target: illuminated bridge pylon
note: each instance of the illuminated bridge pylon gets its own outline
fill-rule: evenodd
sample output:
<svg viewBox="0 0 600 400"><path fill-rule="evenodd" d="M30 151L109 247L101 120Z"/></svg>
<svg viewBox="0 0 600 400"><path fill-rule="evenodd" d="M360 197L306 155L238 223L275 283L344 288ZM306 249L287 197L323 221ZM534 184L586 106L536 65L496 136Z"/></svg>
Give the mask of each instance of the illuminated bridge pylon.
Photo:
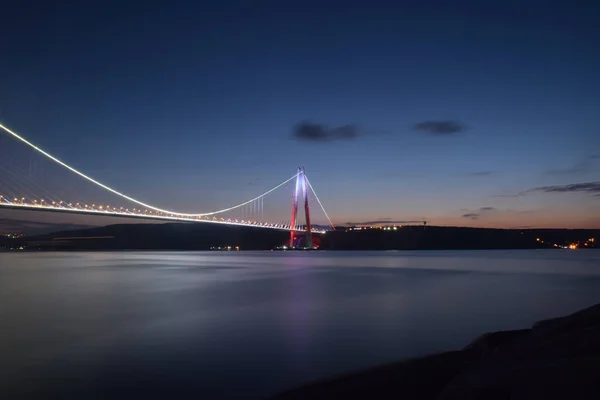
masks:
<svg viewBox="0 0 600 400"><path fill-rule="evenodd" d="M300 167L295 175L249 200L212 211L199 213L182 212L141 201L93 178L54 156L0 123L0 209L40 211L171 221L200 222L229 225L250 226L262 228L290 231L290 246L294 247L294 233L305 233L304 247L312 247L311 233L324 233L323 224L317 228L311 222L309 205L313 200L318 203L326 219L333 228L331 221L305 173L304 167ZM298 224L298 204L304 204L305 216L305 225ZM291 190L293 198L291 221L289 217L289 194ZM164 195L157 200L163 201Z"/></svg>
<svg viewBox="0 0 600 400"><path fill-rule="evenodd" d="M292 203L291 224L295 226L296 224L298 209L298 204L300 200L304 204L305 216L305 240L304 247L308 248L312 248L312 236L311 234L312 230L310 216L307 180L304 167L299 167L296 179L295 191L292 194ZM294 239L295 237L295 231L290 231L290 247L295 247Z"/></svg>

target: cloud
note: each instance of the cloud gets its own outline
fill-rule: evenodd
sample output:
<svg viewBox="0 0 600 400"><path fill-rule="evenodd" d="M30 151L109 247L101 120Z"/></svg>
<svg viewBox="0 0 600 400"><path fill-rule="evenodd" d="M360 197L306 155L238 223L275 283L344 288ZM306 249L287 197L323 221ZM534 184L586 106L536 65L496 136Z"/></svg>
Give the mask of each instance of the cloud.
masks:
<svg viewBox="0 0 600 400"><path fill-rule="evenodd" d="M540 209L528 210L520 210L510 209L506 209L505 211L510 213L527 214L535 213L539 211L540 211Z"/></svg>
<svg viewBox="0 0 600 400"><path fill-rule="evenodd" d="M417 123L413 125L413 129L418 132L434 135L440 135L438 136L456 134L465 131L465 126L459 122L450 120L446 120L436 121L431 120Z"/></svg>
<svg viewBox="0 0 600 400"><path fill-rule="evenodd" d="M573 184L561 185L547 186L530 189L520 193L523 195L536 192L551 193L571 193L578 192L596 194L600 194L600 181L594 181L596 182L577 183Z"/></svg>
<svg viewBox="0 0 600 400"><path fill-rule="evenodd" d="M477 211L469 212L462 215L462 218L466 218L476 220L474 219L479 219L483 214L492 211L496 211L496 208L492 207L482 207Z"/></svg>
<svg viewBox="0 0 600 400"><path fill-rule="evenodd" d="M483 177L492 175L495 172L491 171L478 171L476 172L469 173L466 175L470 176L477 177Z"/></svg>
<svg viewBox="0 0 600 400"><path fill-rule="evenodd" d="M356 139L365 134L359 126L352 124L333 128L326 125L313 123L305 121L296 125L293 130L292 135L293 138L299 141L311 142L315 143L337 141L348 141Z"/></svg>
<svg viewBox="0 0 600 400"><path fill-rule="evenodd" d="M570 175L585 174L590 172L594 169L595 161L600 159L600 154L595 154L586 157L581 161L567 168L551 169L546 171L546 175Z"/></svg>
<svg viewBox="0 0 600 400"><path fill-rule="evenodd" d="M570 167L562 169L551 169L546 171L546 175L571 175L584 174L589 172L591 168L590 162L585 161L576 164Z"/></svg>
<svg viewBox="0 0 600 400"><path fill-rule="evenodd" d="M500 194L491 196L491 197L504 198L512 198L525 196L525 193L521 192L522 193L512 194Z"/></svg>
<svg viewBox="0 0 600 400"><path fill-rule="evenodd" d="M493 197L519 197L526 196L533 193L587 193L596 196L600 195L600 181L593 182L590 182L560 185L545 186L529 189L516 194L509 194L497 195Z"/></svg>

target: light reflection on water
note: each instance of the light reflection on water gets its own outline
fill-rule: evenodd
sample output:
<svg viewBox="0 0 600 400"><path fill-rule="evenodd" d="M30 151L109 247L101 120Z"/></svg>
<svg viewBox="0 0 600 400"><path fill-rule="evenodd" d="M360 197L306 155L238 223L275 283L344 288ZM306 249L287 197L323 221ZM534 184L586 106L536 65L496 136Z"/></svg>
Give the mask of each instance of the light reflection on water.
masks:
<svg viewBox="0 0 600 400"><path fill-rule="evenodd" d="M600 302L600 251L543 251L331 252L300 253L256 252L223 253L196 252L0 253L0 392L18 396L41 394L42 399L53 393L66 396L136 396L143 392L174 397L189 393L210 398L259 398L290 386L331 375L437 351L461 348L477 335L487 331L527 327L537 320L557 316Z"/></svg>

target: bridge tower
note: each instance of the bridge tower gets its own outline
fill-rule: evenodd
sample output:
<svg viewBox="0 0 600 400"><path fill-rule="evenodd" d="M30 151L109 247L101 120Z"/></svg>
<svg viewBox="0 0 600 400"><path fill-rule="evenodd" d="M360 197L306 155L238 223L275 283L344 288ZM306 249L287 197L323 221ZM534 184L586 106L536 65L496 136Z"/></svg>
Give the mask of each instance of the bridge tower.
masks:
<svg viewBox="0 0 600 400"><path fill-rule="evenodd" d="M310 219L310 215L308 193L308 186L305 177L305 172L304 167L299 167L297 176L295 189L292 195L292 209L291 224L292 228L295 227L298 211L298 204L300 199L302 199L304 203L305 217L306 221L305 238L305 246L312 249L312 238L311 233L312 229ZM290 247L294 247L294 237L295 231L290 231Z"/></svg>

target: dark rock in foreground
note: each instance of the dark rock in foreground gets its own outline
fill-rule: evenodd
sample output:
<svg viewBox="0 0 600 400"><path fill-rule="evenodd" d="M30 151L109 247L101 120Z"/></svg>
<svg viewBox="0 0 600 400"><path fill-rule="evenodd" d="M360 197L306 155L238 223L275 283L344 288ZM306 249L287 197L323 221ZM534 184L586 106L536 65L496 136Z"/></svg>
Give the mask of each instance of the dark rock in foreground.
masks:
<svg viewBox="0 0 600 400"><path fill-rule="evenodd" d="M478 338L461 351L449 352L406 361L313 384L280 394L276 399L434 399L442 400L469 399L600 399L600 304L568 316L539 322L530 329L489 333Z"/></svg>

